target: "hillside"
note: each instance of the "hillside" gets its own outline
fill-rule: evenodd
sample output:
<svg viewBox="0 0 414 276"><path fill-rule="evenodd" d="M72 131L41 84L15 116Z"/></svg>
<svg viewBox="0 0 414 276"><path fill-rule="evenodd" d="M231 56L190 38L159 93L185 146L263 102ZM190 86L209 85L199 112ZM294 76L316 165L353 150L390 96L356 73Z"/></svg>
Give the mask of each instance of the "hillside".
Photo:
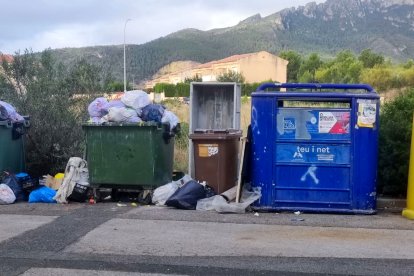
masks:
<svg viewBox="0 0 414 276"><path fill-rule="evenodd" d="M344 49L350 49L357 53L364 49L369 48L396 61L401 61L414 57L414 0L328 0L324 3L318 4L313 2L301 7L286 9L264 17L257 14L242 21L234 27L204 31L189 29L182 30L141 45L127 45L127 68L130 81L138 82L150 77L162 67L174 61L189 60L202 63L223 58L231 55L265 50L276 55L282 50L293 50L305 55L314 51L325 57L329 57ZM69 65L75 59L83 58L92 63L100 65L118 79L122 80L123 64L123 50L122 46L106 46L79 48L69 48L54 50L55 57Z"/></svg>

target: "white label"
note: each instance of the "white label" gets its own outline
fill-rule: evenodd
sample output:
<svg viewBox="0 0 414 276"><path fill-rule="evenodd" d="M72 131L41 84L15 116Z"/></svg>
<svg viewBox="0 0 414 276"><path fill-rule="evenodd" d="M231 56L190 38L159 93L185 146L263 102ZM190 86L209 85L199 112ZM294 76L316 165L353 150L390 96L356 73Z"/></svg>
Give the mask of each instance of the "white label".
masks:
<svg viewBox="0 0 414 276"><path fill-rule="evenodd" d="M319 112L319 133L329 133L333 126L336 124L337 120L333 113L331 112Z"/></svg>

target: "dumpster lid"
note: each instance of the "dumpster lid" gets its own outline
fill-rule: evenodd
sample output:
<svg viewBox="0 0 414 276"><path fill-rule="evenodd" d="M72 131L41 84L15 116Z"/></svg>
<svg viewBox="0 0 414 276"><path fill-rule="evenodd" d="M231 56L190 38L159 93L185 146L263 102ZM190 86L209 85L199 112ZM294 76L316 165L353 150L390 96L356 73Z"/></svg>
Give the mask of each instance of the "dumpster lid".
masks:
<svg viewBox="0 0 414 276"><path fill-rule="evenodd" d="M242 133L242 131L237 129L197 129L193 132L199 134L201 133L206 134L233 134Z"/></svg>
<svg viewBox="0 0 414 276"><path fill-rule="evenodd" d="M221 133L230 134L242 132L241 130L237 129L227 128L229 129L213 129L197 128L198 129L194 130L194 133Z"/></svg>
<svg viewBox="0 0 414 276"><path fill-rule="evenodd" d="M232 139L239 138L243 135L241 130L233 129L196 129L193 134L190 134L189 137L191 139Z"/></svg>
<svg viewBox="0 0 414 276"><path fill-rule="evenodd" d="M167 124L158 123L153 121L143 122L145 121L136 123L124 122L107 122L98 124L96 123L88 122L82 123L82 127L117 127L121 126L130 127L161 127L166 125Z"/></svg>

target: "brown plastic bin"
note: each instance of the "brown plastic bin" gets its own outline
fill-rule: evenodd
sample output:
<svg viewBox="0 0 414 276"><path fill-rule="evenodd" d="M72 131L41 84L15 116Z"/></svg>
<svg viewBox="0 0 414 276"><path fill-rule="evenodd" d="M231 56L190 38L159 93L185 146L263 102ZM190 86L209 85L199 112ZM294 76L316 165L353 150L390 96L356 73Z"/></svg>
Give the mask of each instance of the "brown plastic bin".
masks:
<svg viewBox="0 0 414 276"><path fill-rule="evenodd" d="M203 130L205 131L196 130L194 134L190 134L189 137L193 142L194 154L194 161L195 179L201 182L206 181L209 186L212 187L217 194L224 192L233 187L237 184L238 161L239 147L239 141L243 131L237 130Z"/></svg>

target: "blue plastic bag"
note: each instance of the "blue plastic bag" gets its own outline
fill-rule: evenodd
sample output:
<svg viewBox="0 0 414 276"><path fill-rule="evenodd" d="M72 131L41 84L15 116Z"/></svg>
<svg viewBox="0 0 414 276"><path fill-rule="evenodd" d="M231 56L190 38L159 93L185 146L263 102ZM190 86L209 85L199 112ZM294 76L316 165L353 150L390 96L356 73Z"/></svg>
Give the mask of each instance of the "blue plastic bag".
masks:
<svg viewBox="0 0 414 276"><path fill-rule="evenodd" d="M164 112L165 108L162 105L158 104L149 104L142 109L141 117L143 121L153 121L159 123L161 122Z"/></svg>
<svg viewBox="0 0 414 276"><path fill-rule="evenodd" d="M56 201L52 198L56 195L56 191L48 187L44 186L43 186L39 188L35 190L34 190L29 194L29 198L28 202L31 203L56 203Z"/></svg>

